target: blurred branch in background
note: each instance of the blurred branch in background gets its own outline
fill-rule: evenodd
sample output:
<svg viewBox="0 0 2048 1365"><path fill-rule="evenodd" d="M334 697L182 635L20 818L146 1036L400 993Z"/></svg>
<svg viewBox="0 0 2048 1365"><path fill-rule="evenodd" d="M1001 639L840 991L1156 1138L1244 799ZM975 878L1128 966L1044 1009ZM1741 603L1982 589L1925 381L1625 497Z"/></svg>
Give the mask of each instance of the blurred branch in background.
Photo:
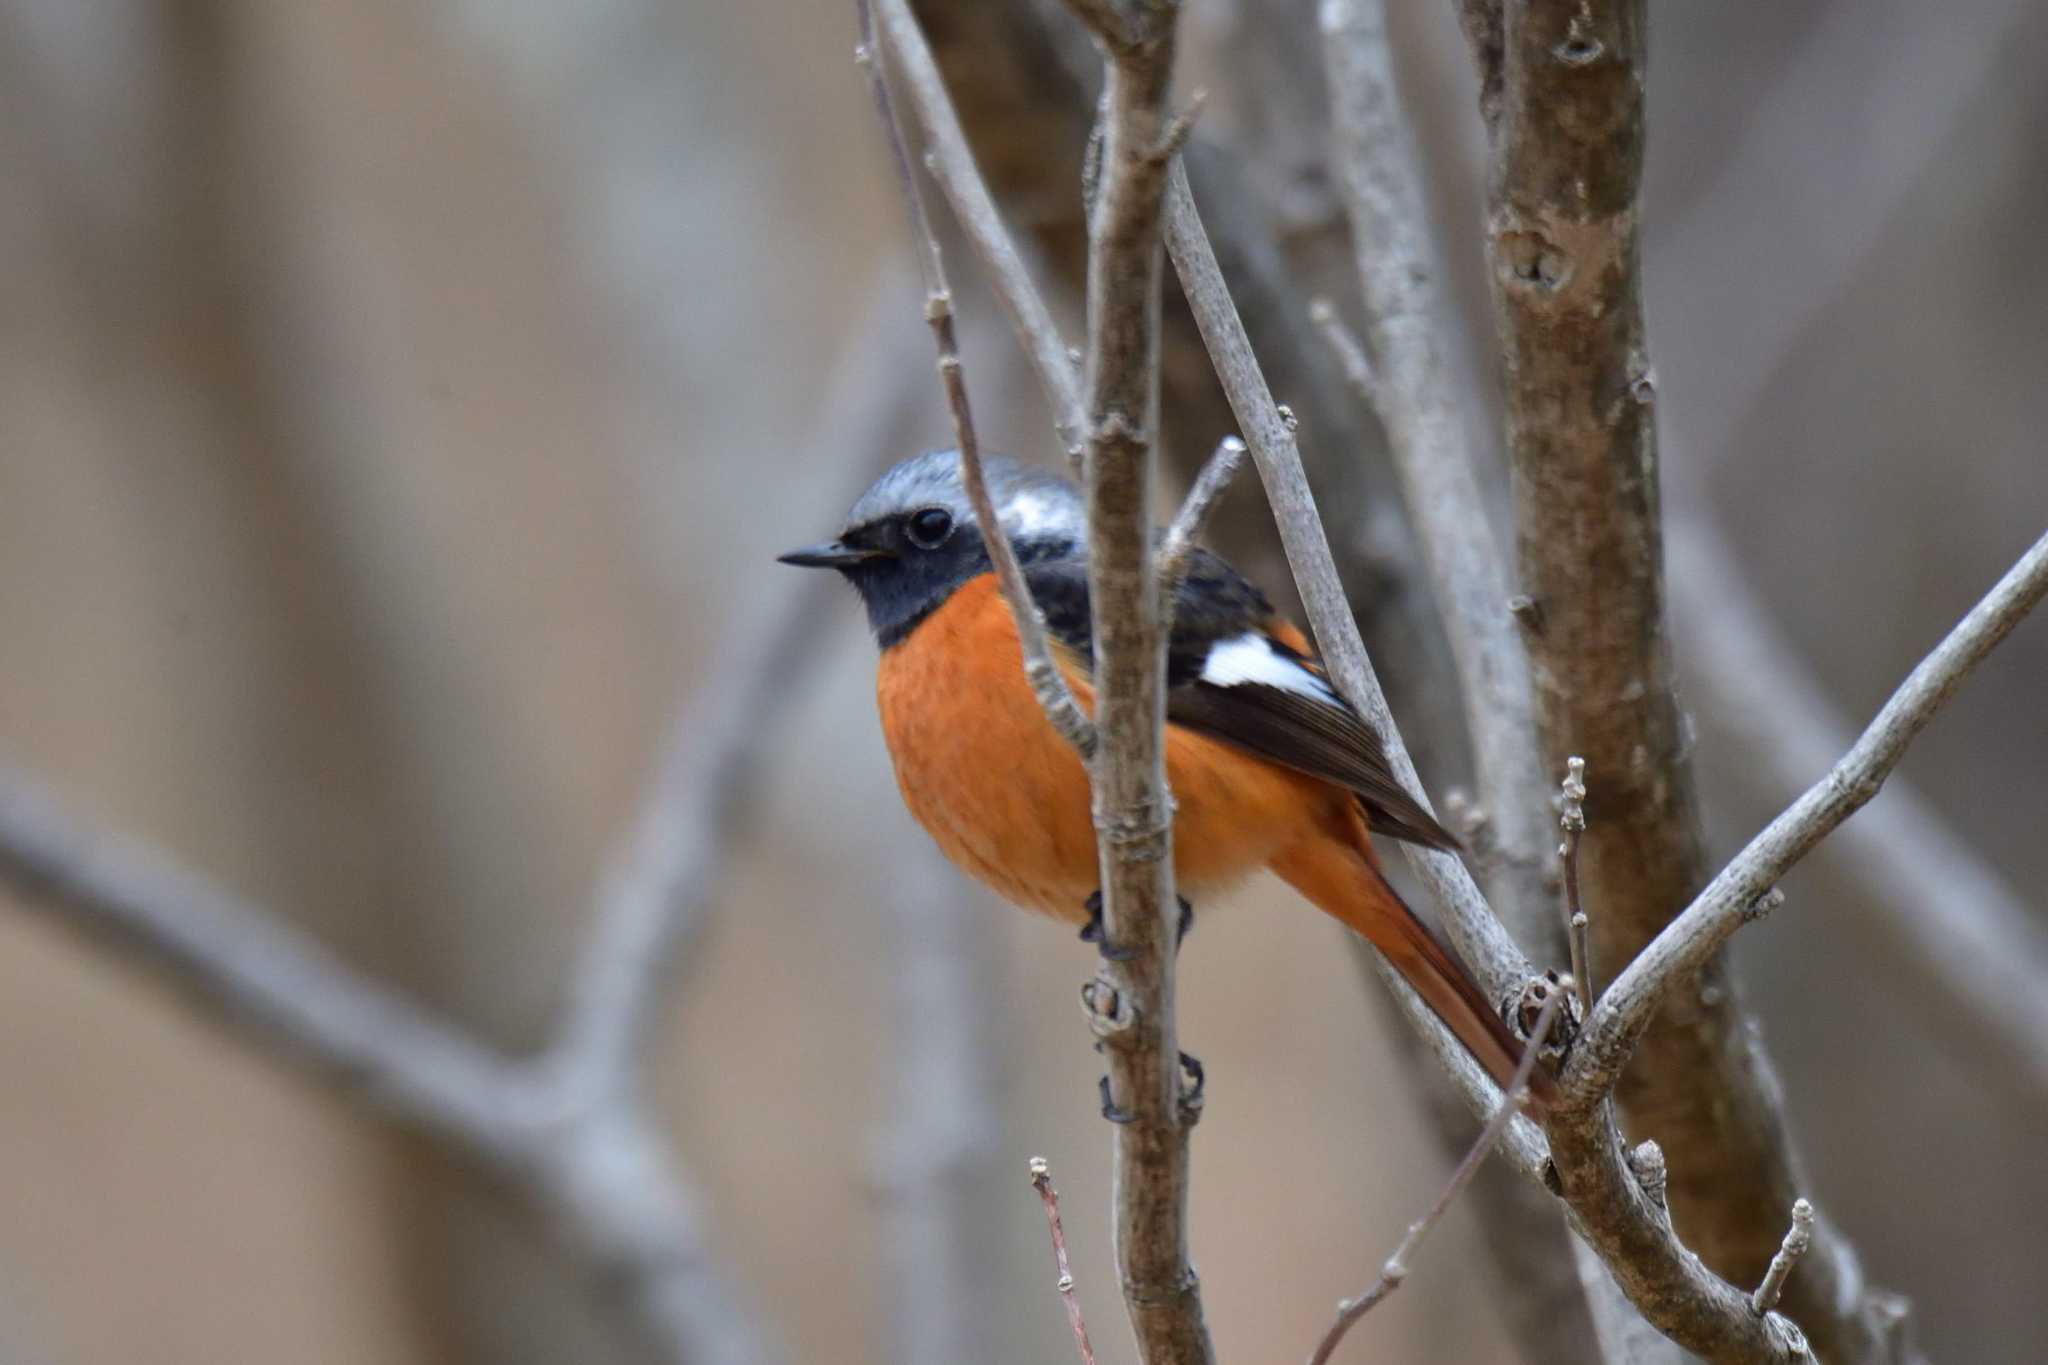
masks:
<svg viewBox="0 0 2048 1365"><path fill-rule="evenodd" d="M397 994L364 979L294 928L149 850L74 823L32 777L0 769L0 869L70 920L150 959L258 1041L318 1066L352 1094L482 1166L544 1211L564 1242L621 1292L634 1328L666 1360L742 1365L770 1356L761 1331L724 1285L689 1190L646 1112L639 1066L658 1001L700 923L759 779L758 748L811 673L796 657L815 640L833 585L810 575L777 576L757 634L715 667L669 732L625 854L604 875L588 949L552 1046L528 1061L506 1058ZM817 425L823 441L875 455L896 449L917 370L901 347L853 347ZM896 305L902 281L886 271L870 314ZM824 516L836 516L858 487L852 470ZM876 324L866 336L897 335Z"/></svg>
<svg viewBox="0 0 2048 1365"><path fill-rule="evenodd" d="M2029 1112L2048 1113L2048 932L2009 884L1949 828L1946 817L1901 778L1893 777L1884 795L1829 839L1832 860L1858 885L1860 922L1868 926L1898 971L1969 1037L1964 1056L1986 1086L2011 1094ZM1764 798L1777 802L1828 768L1850 744L1850 728L1788 644L1765 619L1719 533L1702 522L1680 518L1669 529L1673 613L1697 658L1690 672L1702 704L1720 714L1746 739L1743 772Z"/></svg>
<svg viewBox="0 0 2048 1365"><path fill-rule="evenodd" d="M17 770L0 771L0 869L32 895L85 930L148 958L230 1022L295 1059L312 1063L365 1102L431 1137L535 1201L569 1245L623 1287L642 1335L672 1360L747 1363L766 1356L759 1332L720 1281L689 1193L632 1095L592 1096L544 1062L511 1062L404 999L364 979L279 919L230 895L150 849L125 843L69 819L39 784Z"/></svg>

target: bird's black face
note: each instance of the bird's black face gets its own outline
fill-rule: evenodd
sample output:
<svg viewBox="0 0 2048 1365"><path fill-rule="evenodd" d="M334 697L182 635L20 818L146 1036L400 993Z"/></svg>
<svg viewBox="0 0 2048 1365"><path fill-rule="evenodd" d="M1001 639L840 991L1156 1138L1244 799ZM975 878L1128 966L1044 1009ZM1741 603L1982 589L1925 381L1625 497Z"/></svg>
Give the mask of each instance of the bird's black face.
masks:
<svg viewBox="0 0 2048 1365"><path fill-rule="evenodd" d="M837 540L783 554L779 562L800 566L837 569L860 592L879 642L885 649L903 639L965 582L989 568L989 559L978 528L958 521L949 507L929 504L847 529Z"/></svg>

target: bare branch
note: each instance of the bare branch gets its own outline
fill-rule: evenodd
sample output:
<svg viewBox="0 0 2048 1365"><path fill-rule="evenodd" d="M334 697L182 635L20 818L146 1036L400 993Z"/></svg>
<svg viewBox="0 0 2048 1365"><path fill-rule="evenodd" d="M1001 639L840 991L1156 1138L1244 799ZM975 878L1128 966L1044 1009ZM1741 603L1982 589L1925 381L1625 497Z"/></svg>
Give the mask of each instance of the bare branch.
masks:
<svg viewBox="0 0 2048 1365"><path fill-rule="evenodd" d="M1104 1085L1105 1113L1115 1119L1116 1247L1121 1285L1142 1358L1150 1365L1194 1365L1215 1359L1187 1246L1188 1137L1199 1112L1199 1074L1184 1093L1175 1022L1175 923L1171 798L1165 781L1163 706L1165 656L1150 518L1150 488L1158 418L1161 200L1179 131L1167 108L1178 8L1148 5L1117 20L1103 5L1075 4L1107 52L1100 183L1090 218L1086 363L1088 566L1100 752L1091 772L1105 935L1128 955L1099 968L1094 998L1114 997L1119 1027L1101 1032L1110 1073Z"/></svg>
<svg viewBox="0 0 2048 1365"><path fill-rule="evenodd" d="M1184 290L1257 466L1321 653L1339 691L1385 740L1392 769L1406 790L1429 809L1410 755L1390 714L1349 607L1303 468L1294 433L1271 393L1224 282L1183 174L1176 168L1167 192L1166 243ZM1495 918L1462 862L1448 854L1407 845L1410 862L1439 907L1447 933L1495 1000L1509 1000L1535 972ZM1491 1086L1482 1098L1469 1092L1482 1115L1493 1110Z"/></svg>
<svg viewBox="0 0 2048 1365"><path fill-rule="evenodd" d="M0 767L0 870L80 927L141 953L259 1042L315 1064L350 1094L496 1171L548 1213L565 1240L601 1260L618 1278L640 1328L670 1359L738 1364L762 1359L765 1348L714 1272L687 1193L637 1107L624 1098L591 1105L585 1092L568 1090L548 1064L508 1062L396 994L364 980L301 934L157 852L75 824L27 774Z"/></svg>
<svg viewBox="0 0 2048 1365"><path fill-rule="evenodd" d="M877 1150L873 1158L892 1361L967 1361L986 1348L990 1315L1010 1294L1009 1286L987 1273L1005 1240L1001 1144L998 1024L987 1003L1004 967L997 942L1002 926L984 905L972 904L958 876L920 834L912 845L879 850L890 873L878 908L886 920L887 1055Z"/></svg>
<svg viewBox="0 0 2048 1365"><path fill-rule="evenodd" d="M1835 832L1819 852L1853 883L1861 917L1894 969L1940 1006L1933 1014L1961 1028L1971 1042L1961 1053L1985 1081L2003 1088L2023 1087L2037 1108L2048 1106L2048 991L2048 938L2037 912L1950 829L1945 816L1896 774L1887 784L1886 797ZM1670 528L1672 602L1683 636L1695 642L1689 673L1705 707L1715 708L1744 744L1740 773L1760 795L1782 803L1850 746L1853 732L1782 638L1765 623L1764 609L1737 571L1726 543L1707 526L1682 519ZM1772 698L1769 707L1752 704L1758 695Z"/></svg>
<svg viewBox="0 0 2048 1365"><path fill-rule="evenodd" d="M1057 1193L1051 1181L1048 1164L1043 1157L1032 1157L1029 1163L1032 1185L1041 1198L1046 1216L1056 1269L1056 1287L1065 1307L1082 1365L1095 1365L1095 1357L1089 1339L1069 1263Z"/></svg>
<svg viewBox="0 0 2048 1365"><path fill-rule="evenodd" d="M316 943L154 850L118 839L76 821L26 771L0 766L0 872L76 924L125 950L139 952L264 1041L316 1065L393 1117L506 1164L516 1159L521 1145L505 1132L507 1110L527 1112L530 1097L504 1061L402 997L362 979Z"/></svg>
<svg viewBox="0 0 2048 1365"><path fill-rule="evenodd" d="M1586 795L1584 758L1573 756L1567 759L1567 773L1561 784L1559 822L1563 835L1558 854L1563 866L1564 908L1572 967L1579 999L1584 1012L1589 1014L1595 993L1589 978L1584 974L1588 969L1587 937L1588 919L1581 902L1578 857L1579 844L1586 827L1584 804Z"/></svg>
<svg viewBox="0 0 2048 1365"><path fill-rule="evenodd" d="M1800 1259L1811 1246L1814 1211L1809 1201L1803 1198L1794 1201L1791 1212L1791 1225L1763 1280L1751 1296L1751 1308L1760 1316L1776 1306L1786 1280Z"/></svg>
<svg viewBox="0 0 2048 1365"><path fill-rule="evenodd" d="M1972 669L2048 591L2048 537L2043 537L1911 675L1844 759L1752 843L1600 998L1562 1077L1563 1099L1545 1124L1560 1185L1579 1225L1646 1317L1682 1345L1714 1358L1791 1361L1804 1357L1806 1341L1784 1318L1753 1311L1750 1298L1712 1274L1677 1242L1665 1210L1621 1157L1606 1098L1631 1048L1673 986L1692 977L1800 856L1873 795L1911 740ZM1887 1351L1899 1352L1878 1320L1895 1325L1900 1311L1888 1300L1863 1301L1861 1294L1842 1308L1836 1330L1869 1332ZM1810 1250L1829 1284L1861 1284L1828 1259L1844 1256L1837 1235L1815 1216Z"/></svg>
<svg viewBox="0 0 2048 1365"><path fill-rule="evenodd" d="M655 783L639 807L627 849L607 870L596 897L595 928L570 985L568 1012L554 1056L570 1083L595 1089L629 1088L675 954L690 938L721 871L722 857L759 784L758 747L776 729L768 722L807 675L802 660L832 602L829 583L817 575L787 575L777 601L762 607L765 628L735 650L725 682L702 687L664 739Z"/></svg>
<svg viewBox="0 0 2048 1365"><path fill-rule="evenodd" d="M1078 468L1082 453L1084 420L1078 374L1051 314L1007 230L978 167L924 35L905 0L873 0L878 7L881 36L926 137L926 163L947 198L964 233L990 269L993 285L1051 402L1056 430L1072 465Z"/></svg>
<svg viewBox="0 0 2048 1365"><path fill-rule="evenodd" d="M868 74L879 118L891 150L924 270L927 295L924 315L932 331L956 440L963 482L1004 597L1015 622L1023 652L1027 677L1051 724L1086 758L1092 758L1098 741L1095 725L1079 706L1051 652L1040 611L1031 596L1009 538L988 493L954 330L951 297L938 240L933 232L892 101L886 74L874 56L871 0L856 0L862 38L856 56Z"/></svg>
<svg viewBox="0 0 2048 1365"><path fill-rule="evenodd" d="M1370 365L1330 308L1323 325L1362 393L1381 418L1456 666L1479 798L1491 833L1491 860L1484 870L1494 907L1528 944L1563 951L1554 916L1555 881L1543 796L1549 780L1534 725L1528 653L1507 608L1512 584L1480 484L1481 453L1466 414L1475 406L1461 396L1437 339L1442 317L1417 150L1396 89L1384 0L1329 0L1317 7L1332 105L1333 160L1350 227L1374 360Z"/></svg>
<svg viewBox="0 0 2048 1365"><path fill-rule="evenodd" d="M1517 1112L1570 985L1547 998L1531 1030L1527 1048L1494 1113L1452 1175L1436 1201L1422 1218L1411 1224L1374 1283L1361 1296L1340 1303L1337 1316L1311 1356L1309 1365L1326 1365L1350 1327L1404 1282L1411 1261L1424 1238L1439 1222L1499 1142Z"/></svg>
<svg viewBox="0 0 2048 1365"><path fill-rule="evenodd" d="M642 1105L632 1071L659 997L718 877L722 851L748 803L752 748L803 673L785 666L792 640L807 636L824 591L807 575L788 578L788 598L765 609L767 627L734 654L726 675L698 688L709 707L693 706L672 726L624 854L609 867L597 892L593 937L571 981L568 1006L553 1044L531 1062L505 1059L396 993L365 980L285 923L146 849L78 826L27 775L0 768L0 873L43 892L68 919L147 956L256 1041L322 1068L343 1090L492 1170L544 1212L563 1241L606 1271L638 1332L667 1359L742 1365L770 1354L716 1273L692 1194ZM862 448L889 449L906 406L904 349L884 344L856 349L834 383L817 425ZM900 297L900 280L881 280L867 311L878 322ZM885 326L861 326L863 338L891 335Z"/></svg>
<svg viewBox="0 0 2048 1365"><path fill-rule="evenodd" d="M1628 967L1606 992L1582 1033L1564 1078L1567 1099L1585 1102L1609 1089L1666 995L1698 970L1754 912L1753 908L1807 852L1876 795L1908 746L1974 669L2048 593L2048 535L2039 539L1905 680L1842 759L1789 808L1769 824Z"/></svg>
<svg viewBox="0 0 2048 1365"><path fill-rule="evenodd" d="M1241 439L1233 435L1223 438L1193 484L1159 546L1156 571L1162 603L1162 634L1171 635L1175 593L1186 572L1193 546L1216 503L1241 468L1247 448Z"/></svg>

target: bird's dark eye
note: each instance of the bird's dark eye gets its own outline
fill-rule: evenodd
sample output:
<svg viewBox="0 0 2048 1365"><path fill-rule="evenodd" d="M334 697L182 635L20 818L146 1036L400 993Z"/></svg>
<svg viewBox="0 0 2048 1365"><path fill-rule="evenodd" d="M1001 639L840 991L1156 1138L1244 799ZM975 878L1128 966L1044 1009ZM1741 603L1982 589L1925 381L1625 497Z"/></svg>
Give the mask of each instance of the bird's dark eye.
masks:
<svg viewBox="0 0 2048 1365"><path fill-rule="evenodd" d="M920 510L910 516L906 524L907 536L913 544L924 549L935 549L946 540L953 528L953 517L945 508L929 507Z"/></svg>

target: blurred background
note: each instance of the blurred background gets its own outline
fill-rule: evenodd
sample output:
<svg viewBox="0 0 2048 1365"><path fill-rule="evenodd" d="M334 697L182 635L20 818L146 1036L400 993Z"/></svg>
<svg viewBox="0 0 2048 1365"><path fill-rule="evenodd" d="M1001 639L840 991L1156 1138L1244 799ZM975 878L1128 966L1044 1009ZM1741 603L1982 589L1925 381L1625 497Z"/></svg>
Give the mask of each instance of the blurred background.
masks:
<svg viewBox="0 0 2048 1365"><path fill-rule="evenodd" d="M647 0L0 0L0 748L105 825L153 840L507 1051L537 1047L553 1023L599 870L631 817L668 717L791 589L772 555L834 528L853 491L892 454L947 441L897 197L853 62L850 6ZM1645 258L1671 518L1729 541L1742 576L1826 697L1857 724L2048 521L2048 253L2048 13L2021 0L1821 0L1748 8L1653 3ZM847 593L756 753L765 788L661 1017L651 1085L723 1271L789 1361L914 1360L924 1316L970 1324L969 1360L1070 1358L1027 1157L1050 1158L1101 1359L1131 1359L1108 1246L1108 1147L1076 992L1095 951L958 883L899 808L872 712L873 647ZM0 1361L45 1363L637 1361L606 1285L489 1178L250 1043L155 975L0 891ZM2048 1113L1999 1074L1871 933L1839 854L1799 871L1786 910L1739 939L1739 968L1782 1074L1816 1191L1880 1283L1911 1295L1936 1360L2038 1360ZM1194 1248L1225 1359L1297 1359L1435 1193L1449 1165L1341 931L1266 884L1204 916L1183 960L1183 1040L1208 1063L1210 1105L1195 1136ZM1348 286L1322 158L1312 5L1189 0L1182 80L1215 90L1193 161L1238 184L1248 312ZM1035 0L974 5L921 5L1011 214L1072 327L1076 175L1089 97ZM1906 760L1904 775L2028 903L2047 909L2048 630L2034 622L1997 654ZM1402 80L1428 159L1455 355L1474 381L1475 429L1492 436L1475 92L1452 4L1393 5ZM1521 1360L1470 1275L1487 1233L1464 1205L1427 1247L1409 1285L1358 1330L1354 1358L1423 1363ZM1371 418L1331 407L1303 435L1368 613L1417 591ZM1752 736L1767 694L1698 697L1698 752L1714 849L1730 853L1793 792ZM968 370L987 443L1053 459L1048 416L968 253L954 250ZM1439 791L1463 780L1439 641L1383 662ZM1169 376L1175 467L1197 462L1228 429L1186 363ZM1284 597L1254 480L1243 482L1217 538ZM1328 357L1280 337L1267 357L1283 400L1330 387ZM938 1195L954 1241L905 1244ZM1681 611L1676 640L1686 681L1709 666Z"/></svg>

